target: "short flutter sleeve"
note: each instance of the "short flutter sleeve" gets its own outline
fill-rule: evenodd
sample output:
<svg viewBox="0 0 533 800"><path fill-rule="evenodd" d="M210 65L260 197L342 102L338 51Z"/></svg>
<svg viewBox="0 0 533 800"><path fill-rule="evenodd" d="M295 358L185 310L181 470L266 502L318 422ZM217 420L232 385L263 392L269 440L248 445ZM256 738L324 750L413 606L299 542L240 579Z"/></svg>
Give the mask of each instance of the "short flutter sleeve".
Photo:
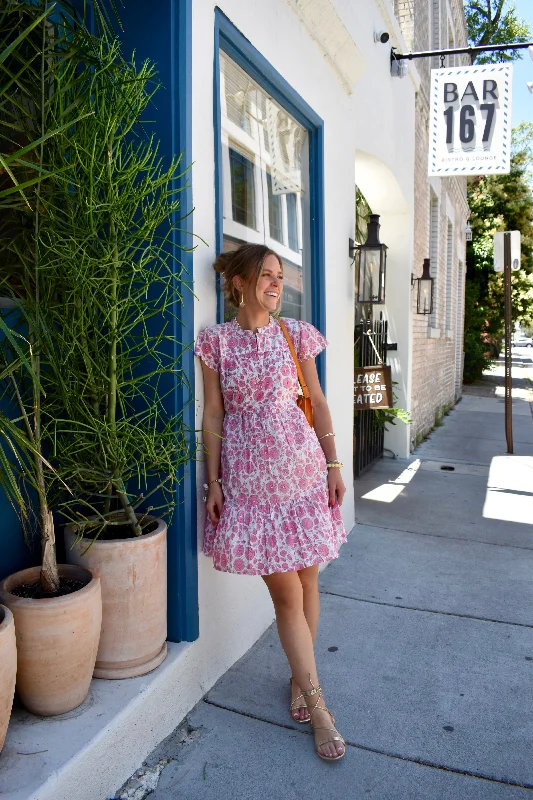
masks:
<svg viewBox="0 0 533 800"><path fill-rule="evenodd" d="M220 371L220 346L218 337L215 331L211 328L207 328L200 332L196 340L194 351L197 356L210 368L218 372Z"/></svg>
<svg viewBox="0 0 533 800"><path fill-rule="evenodd" d="M323 351L327 345L327 341L323 335L311 324L300 320L299 324L298 361L304 361L316 357L319 353Z"/></svg>

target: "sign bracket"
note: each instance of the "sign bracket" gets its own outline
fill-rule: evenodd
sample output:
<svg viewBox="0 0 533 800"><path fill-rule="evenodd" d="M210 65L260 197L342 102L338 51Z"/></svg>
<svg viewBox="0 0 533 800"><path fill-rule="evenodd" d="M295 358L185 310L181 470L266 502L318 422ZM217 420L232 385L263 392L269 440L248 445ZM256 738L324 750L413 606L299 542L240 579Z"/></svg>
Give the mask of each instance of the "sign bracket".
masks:
<svg viewBox="0 0 533 800"><path fill-rule="evenodd" d="M429 51L410 52L405 54L397 52L395 47L391 48L391 65L394 61L438 57L441 59L441 67L444 68L443 60L447 55L464 54L468 54L473 58L478 54L483 52L512 50L533 48L533 42L527 42L525 43L512 43L495 45L477 46L472 46L461 48L457 48Z"/></svg>

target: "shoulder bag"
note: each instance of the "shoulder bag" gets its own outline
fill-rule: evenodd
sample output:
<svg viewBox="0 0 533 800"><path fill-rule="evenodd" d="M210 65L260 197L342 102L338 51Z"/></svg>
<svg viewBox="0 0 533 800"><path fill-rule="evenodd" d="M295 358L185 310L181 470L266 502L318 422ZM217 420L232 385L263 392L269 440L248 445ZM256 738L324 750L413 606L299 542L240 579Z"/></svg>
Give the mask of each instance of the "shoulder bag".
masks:
<svg viewBox="0 0 533 800"><path fill-rule="evenodd" d="M313 427L313 411L310 394L303 375L290 334L283 320L278 319L280 326L288 345L297 370L297 374L301 392L297 399L297 404L304 414L310 426Z"/></svg>

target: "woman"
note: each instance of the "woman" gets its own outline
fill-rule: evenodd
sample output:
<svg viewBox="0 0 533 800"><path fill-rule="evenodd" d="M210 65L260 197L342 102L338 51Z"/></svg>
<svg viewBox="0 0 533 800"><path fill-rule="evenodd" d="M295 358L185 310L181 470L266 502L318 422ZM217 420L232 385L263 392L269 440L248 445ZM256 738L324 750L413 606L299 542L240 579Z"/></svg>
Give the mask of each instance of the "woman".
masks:
<svg viewBox="0 0 533 800"><path fill-rule="evenodd" d="M313 724L316 753L327 761L343 758L346 744L335 728L334 716L327 710L318 681L313 648L319 617L318 564L338 557L338 547L347 539L340 512L345 490L336 453L330 413L318 380L314 358L327 346L324 337L309 323L285 319L311 396L314 416L314 431L296 403L298 388L296 367L279 323L271 316L281 299L284 267L279 256L265 246L249 244L219 256L213 268L224 275L225 298L239 310L234 320L201 331L194 351L202 360L205 396L203 435L207 466L206 501L207 514L203 550L214 559L214 569L240 574L261 575L272 597L280 639L292 671L290 712L295 722Z"/></svg>

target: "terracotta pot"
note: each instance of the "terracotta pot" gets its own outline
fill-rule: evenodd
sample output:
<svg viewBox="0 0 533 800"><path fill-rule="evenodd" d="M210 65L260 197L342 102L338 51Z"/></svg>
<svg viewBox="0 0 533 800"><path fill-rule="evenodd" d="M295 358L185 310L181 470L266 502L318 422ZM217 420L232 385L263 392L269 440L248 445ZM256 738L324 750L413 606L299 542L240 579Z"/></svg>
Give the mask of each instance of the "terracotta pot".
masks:
<svg viewBox="0 0 533 800"><path fill-rule="evenodd" d="M0 606L0 753L4 743L11 712L15 688L15 683L17 667L17 661L14 620L12 613L7 607Z"/></svg>
<svg viewBox="0 0 533 800"><path fill-rule="evenodd" d="M0 584L0 601L12 611L15 623L18 665L16 686L23 703L28 710L37 715L50 716L65 713L75 708L84 701L88 693L97 652L101 623L101 597L100 580L87 569L69 565L60 565L59 576L83 582L84 587L73 593L55 598L37 599L24 598L11 594L11 590L23 584L36 582L39 578L40 567L30 568L11 575Z"/></svg>
<svg viewBox="0 0 533 800"><path fill-rule="evenodd" d="M166 537L167 525L159 519L157 529L141 536L117 540L83 539L76 544L76 537L72 526L67 526L65 533L67 560L72 563L86 566L100 577L102 586L102 629L94 676L98 678L119 679L143 675L159 666L166 656L167 589Z"/></svg>

